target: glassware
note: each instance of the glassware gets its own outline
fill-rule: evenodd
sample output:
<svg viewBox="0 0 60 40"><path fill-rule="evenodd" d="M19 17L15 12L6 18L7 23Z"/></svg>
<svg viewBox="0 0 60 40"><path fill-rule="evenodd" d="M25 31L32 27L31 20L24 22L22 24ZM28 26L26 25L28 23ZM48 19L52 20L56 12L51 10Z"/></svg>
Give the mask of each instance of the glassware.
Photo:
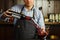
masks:
<svg viewBox="0 0 60 40"><path fill-rule="evenodd" d="M60 22L60 13L58 16L59 24Z"/></svg>
<svg viewBox="0 0 60 40"><path fill-rule="evenodd" d="M55 22L58 22L58 15L60 14L57 14L59 13L55 14Z"/></svg>

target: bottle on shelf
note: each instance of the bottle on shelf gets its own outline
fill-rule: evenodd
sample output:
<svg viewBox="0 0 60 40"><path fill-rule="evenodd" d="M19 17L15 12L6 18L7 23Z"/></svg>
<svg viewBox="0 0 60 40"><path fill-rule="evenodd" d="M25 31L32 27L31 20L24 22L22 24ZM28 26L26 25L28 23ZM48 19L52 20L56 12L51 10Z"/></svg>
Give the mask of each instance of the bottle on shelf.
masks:
<svg viewBox="0 0 60 40"><path fill-rule="evenodd" d="M60 14L59 12L58 18L59 24L60 22Z"/></svg>
<svg viewBox="0 0 60 40"><path fill-rule="evenodd" d="M60 14L57 14L59 13L55 14L55 22L58 22L58 15Z"/></svg>
<svg viewBox="0 0 60 40"><path fill-rule="evenodd" d="M49 22L55 22L55 18L53 13L50 13L49 16Z"/></svg>

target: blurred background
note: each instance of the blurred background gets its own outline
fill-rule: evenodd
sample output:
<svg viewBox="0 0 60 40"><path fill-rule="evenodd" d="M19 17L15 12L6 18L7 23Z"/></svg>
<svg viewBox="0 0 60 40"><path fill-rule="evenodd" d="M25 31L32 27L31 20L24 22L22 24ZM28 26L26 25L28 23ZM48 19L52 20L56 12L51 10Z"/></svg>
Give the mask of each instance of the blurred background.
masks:
<svg viewBox="0 0 60 40"><path fill-rule="evenodd" d="M44 21L46 26L46 31L48 28L49 34L47 37L47 40L60 40L60 0L35 0L34 2L34 6L38 8L40 10L41 10L44 17ZM7 23L0 21L0 40L14 40L14 37L13 33L14 35L13 28L12 26L4 26L3 28L1 24L7 24ZM0 0L0 14L13 6L17 4L24 4L23 0Z"/></svg>

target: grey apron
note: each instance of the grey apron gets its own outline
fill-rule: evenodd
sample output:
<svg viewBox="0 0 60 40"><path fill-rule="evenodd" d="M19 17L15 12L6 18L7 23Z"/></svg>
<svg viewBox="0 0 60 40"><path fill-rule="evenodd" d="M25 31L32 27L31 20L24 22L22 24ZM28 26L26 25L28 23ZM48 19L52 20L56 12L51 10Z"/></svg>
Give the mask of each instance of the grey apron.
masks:
<svg viewBox="0 0 60 40"><path fill-rule="evenodd" d="M26 20L22 17L18 20L17 20L15 29L16 37L15 35L16 39L17 40L36 40L34 38L36 33L36 29L32 23L34 23L30 20ZM21 13L23 9L24 8L22 8ZM34 18L34 15L33 16Z"/></svg>
<svg viewBox="0 0 60 40"><path fill-rule="evenodd" d="M34 39L35 33L36 33L36 29L32 23L32 21L30 20L19 20L17 24L18 24L15 31L16 32L16 36L17 40L21 40L28 39L29 40L30 39Z"/></svg>

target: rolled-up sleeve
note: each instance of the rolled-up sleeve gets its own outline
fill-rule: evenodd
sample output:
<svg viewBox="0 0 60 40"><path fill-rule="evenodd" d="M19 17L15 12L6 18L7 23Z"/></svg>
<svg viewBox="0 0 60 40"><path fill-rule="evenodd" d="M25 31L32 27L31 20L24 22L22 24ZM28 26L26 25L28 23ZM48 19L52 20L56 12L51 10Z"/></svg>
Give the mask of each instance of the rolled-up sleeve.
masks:
<svg viewBox="0 0 60 40"><path fill-rule="evenodd" d="M45 29L44 17L43 16L41 11L39 11L39 14L38 23L40 26L40 27Z"/></svg>

